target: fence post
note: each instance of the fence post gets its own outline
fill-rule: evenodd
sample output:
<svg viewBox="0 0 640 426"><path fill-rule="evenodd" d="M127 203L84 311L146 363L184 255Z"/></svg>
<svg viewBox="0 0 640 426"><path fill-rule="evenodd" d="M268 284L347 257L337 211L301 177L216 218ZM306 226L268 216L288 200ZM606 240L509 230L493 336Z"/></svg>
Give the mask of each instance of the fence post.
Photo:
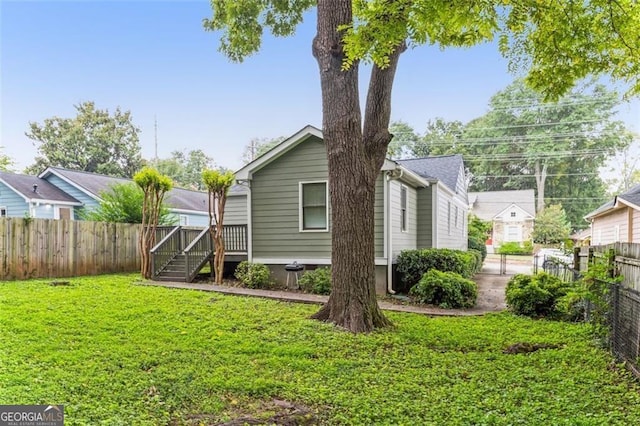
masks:
<svg viewBox="0 0 640 426"><path fill-rule="evenodd" d="M615 260L616 250L612 248L607 251L608 256L607 263L607 274L609 278L613 279L615 276Z"/></svg>

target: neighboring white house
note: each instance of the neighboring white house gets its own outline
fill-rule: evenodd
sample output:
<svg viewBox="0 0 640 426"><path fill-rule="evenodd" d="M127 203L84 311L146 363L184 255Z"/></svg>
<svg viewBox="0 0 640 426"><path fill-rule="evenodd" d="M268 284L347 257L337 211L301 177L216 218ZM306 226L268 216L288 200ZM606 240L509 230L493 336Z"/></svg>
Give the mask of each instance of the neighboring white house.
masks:
<svg viewBox="0 0 640 426"><path fill-rule="evenodd" d="M491 191L483 192L468 192L470 213L484 221L491 222L492 226L491 233L486 243L488 251L492 252L505 242L516 242L521 245L526 241L531 241L531 237L535 219L535 198L534 189L528 190Z"/></svg>

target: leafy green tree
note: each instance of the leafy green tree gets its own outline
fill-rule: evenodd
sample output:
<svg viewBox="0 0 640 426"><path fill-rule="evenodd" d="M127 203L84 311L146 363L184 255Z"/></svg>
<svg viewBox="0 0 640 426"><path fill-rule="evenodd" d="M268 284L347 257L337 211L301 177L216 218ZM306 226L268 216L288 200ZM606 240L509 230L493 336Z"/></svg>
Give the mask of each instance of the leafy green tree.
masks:
<svg viewBox="0 0 640 426"><path fill-rule="evenodd" d="M388 157L394 159L402 159L408 157L413 150L415 145L422 139L409 124L403 121L394 121L389 125L389 130L393 137L388 147L387 154Z"/></svg>
<svg viewBox="0 0 640 426"><path fill-rule="evenodd" d="M553 203L537 214L532 235L533 241L536 243L547 244L558 243L568 239L570 232L570 227L565 212L561 205Z"/></svg>
<svg viewBox="0 0 640 426"><path fill-rule="evenodd" d="M152 277L150 252L155 244L155 233L159 220L165 195L172 188L173 184L170 178L159 173L156 169L145 167L133 176L133 180L142 190L144 196L142 206L142 229L139 240L141 257L141 273L144 279L148 279Z"/></svg>
<svg viewBox="0 0 640 426"><path fill-rule="evenodd" d="M158 160L156 167L160 173L165 175L172 179L177 186L183 188L201 191L206 189L201 177L204 170L211 169L215 167L214 159L205 154L201 149L185 152L176 150L172 152L169 158Z"/></svg>
<svg viewBox="0 0 640 426"><path fill-rule="evenodd" d="M100 203L97 208L90 210L83 210L80 214L80 218L84 220L95 221L121 223L142 223L142 214L144 199L144 194L141 188L134 183L112 185L109 190L100 193ZM175 224L176 220L175 216L171 214L166 206L161 205L158 221L159 225L168 225Z"/></svg>
<svg viewBox="0 0 640 426"><path fill-rule="evenodd" d="M228 192L235 180L234 174L230 171L224 172L217 170L204 170L202 173L202 180L208 191L210 226L211 237L215 247L213 271L215 276L215 282L222 285L224 265L225 249L223 234L225 206Z"/></svg>
<svg viewBox="0 0 640 426"><path fill-rule="evenodd" d="M245 148L242 158L244 164L247 164L261 156L274 147L278 144L286 139L283 135L279 137L270 139L268 138L255 138L251 139L249 143Z"/></svg>
<svg viewBox="0 0 640 426"><path fill-rule="evenodd" d="M121 177L131 177L143 165L138 135L140 129L134 125L130 111L122 112L118 107L112 115L106 110L96 109L94 102L84 102L73 107L78 111L75 118L64 118L56 117L45 119L43 125L30 121L30 131L25 135L32 140L39 153L34 164L28 168L27 172L35 174L39 173L47 167L51 166Z"/></svg>
<svg viewBox="0 0 640 426"><path fill-rule="evenodd" d="M465 145L460 143L464 128L463 122L455 121L448 122L441 118L427 121L427 128L422 138L413 145L412 152L412 156L417 157L424 157L428 155L441 155L465 153Z"/></svg>
<svg viewBox="0 0 640 426"><path fill-rule="evenodd" d="M638 36L638 4L633 0L594 0L583 2L492 1L374 0L367 1L303 0L244 0L241 7L233 0L212 0L213 16L203 22L207 30L221 30L220 48L231 60L240 61L259 50L264 29L268 29L276 36L291 36L309 8L317 5L317 34L313 41L312 52L319 66L323 113L323 133L328 155L329 189L332 212L332 291L328 301L314 317L334 323L354 332L365 332L390 324L378 307L375 292L374 210L375 184L392 138L389 131L392 87L399 58L409 45L436 44L443 48L473 46L499 37L501 52L508 57L512 68L527 68L527 82L554 99L568 91L576 81L590 74L611 72L614 78L630 81L631 93L640 91L640 60ZM363 60L373 63L363 115L360 106L358 66Z"/></svg>
<svg viewBox="0 0 640 426"><path fill-rule="evenodd" d="M5 154L1 154L0 152L0 171L11 171L11 169L14 163L12 159L8 156ZM2 145L1 147L0 145L0 149L3 149Z"/></svg>

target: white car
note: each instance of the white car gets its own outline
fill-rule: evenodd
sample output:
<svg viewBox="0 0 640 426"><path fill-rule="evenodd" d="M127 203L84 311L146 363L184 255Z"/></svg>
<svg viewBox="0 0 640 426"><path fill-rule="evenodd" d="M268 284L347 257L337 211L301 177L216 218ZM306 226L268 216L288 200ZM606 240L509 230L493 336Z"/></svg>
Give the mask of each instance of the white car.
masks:
<svg viewBox="0 0 640 426"><path fill-rule="evenodd" d="M544 248L539 250L537 254L534 257L533 261L539 270L546 268L548 264L553 263L559 262L559 263L571 266L573 263L573 256L567 255L563 250L559 249L548 248Z"/></svg>

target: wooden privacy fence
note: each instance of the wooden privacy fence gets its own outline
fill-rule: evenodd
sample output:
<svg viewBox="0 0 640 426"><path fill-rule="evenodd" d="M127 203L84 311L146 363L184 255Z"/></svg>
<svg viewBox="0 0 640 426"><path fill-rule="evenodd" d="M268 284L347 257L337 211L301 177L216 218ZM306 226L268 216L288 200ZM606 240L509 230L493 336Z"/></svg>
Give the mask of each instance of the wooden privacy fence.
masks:
<svg viewBox="0 0 640 426"><path fill-rule="evenodd" d="M85 221L12 218L0 218L0 279L5 280L56 277L65 277L120 272L134 272L140 270L140 256L138 250L138 240L141 226L134 224L121 224Z"/></svg>
<svg viewBox="0 0 640 426"><path fill-rule="evenodd" d="M612 263L617 276L623 276L622 286L628 288L640 291L640 244L636 243L616 243L608 245L594 246L589 248L597 258L604 256L608 253L613 253Z"/></svg>

